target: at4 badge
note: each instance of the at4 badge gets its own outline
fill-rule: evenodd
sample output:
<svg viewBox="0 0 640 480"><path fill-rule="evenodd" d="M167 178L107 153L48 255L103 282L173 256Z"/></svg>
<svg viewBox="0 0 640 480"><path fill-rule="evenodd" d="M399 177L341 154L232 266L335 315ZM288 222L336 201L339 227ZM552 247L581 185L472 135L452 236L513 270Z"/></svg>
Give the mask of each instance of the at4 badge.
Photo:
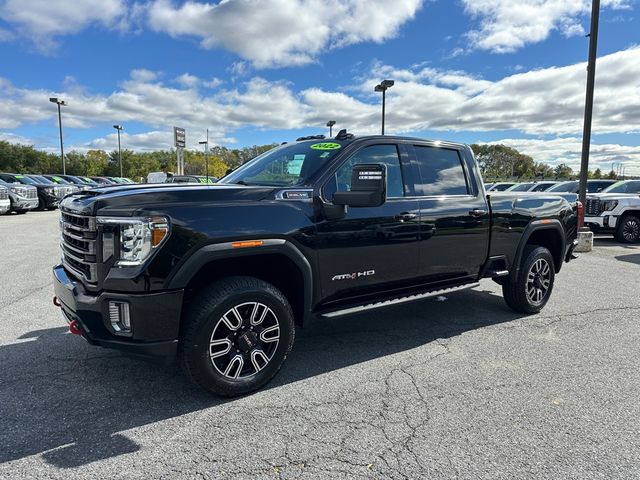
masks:
<svg viewBox="0 0 640 480"><path fill-rule="evenodd" d="M375 275L375 270L370 270L366 271L344 274L340 274L332 276L332 281L343 280L354 280L361 277L365 277Z"/></svg>

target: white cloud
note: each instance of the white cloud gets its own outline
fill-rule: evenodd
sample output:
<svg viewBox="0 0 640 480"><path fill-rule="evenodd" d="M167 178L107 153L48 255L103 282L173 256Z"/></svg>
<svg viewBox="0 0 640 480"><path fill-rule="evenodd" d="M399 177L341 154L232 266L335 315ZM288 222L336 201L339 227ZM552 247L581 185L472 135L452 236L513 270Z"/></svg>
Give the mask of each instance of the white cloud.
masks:
<svg viewBox="0 0 640 480"><path fill-rule="evenodd" d="M188 73L184 73L176 78L176 81L182 86L186 88L193 88L199 85L200 79L197 77Z"/></svg>
<svg viewBox="0 0 640 480"><path fill-rule="evenodd" d="M546 163L554 166L564 162L579 172L580 166L582 143L581 138L575 137L566 137L548 140L534 139L506 139L489 142L479 142L477 143L503 144L514 148L523 153L531 156L537 161ZM590 170L601 169L603 173L608 173L611 169L613 164L621 163L625 165L625 172L629 175L640 175L640 146L629 146L617 144L604 144L592 143L590 150Z"/></svg>
<svg viewBox="0 0 640 480"><path fill-rule="evenodd" d="M554 29L567 37L586 33L583 26L584 15L590 12L591 1L587 0L462 0L465 12L480 22L479 29L469 31L467 35L472 47L497 53L512 52L528 44L544 41ZM629 3L625 0L603 0L602 8L627 9Z"/></svg>
<svg viewBox="0 0 640 480"><path fill-rule="evenodd" d="M94 0L6 0L0 4L0 18L15 27L20 34L32 40L37 48L47 51L55 47L55 37L75 33L93 24L109 27L114 27L122 16L126 14L126 7L123 0L101 0L98 5Z"/></svg>
<svg viewBox="0 0 640 480"><path fill-rule="evenodd" d="M191 86L178 83L162 84L157 73L144 70L134 70L129 79L121 82L119 89L109 94L95 94L79 86L60 92L19 88L0 78L0 90L4 92L4 100L0 104L0 128L8 130L45 121L54 126L57 122L55 106L48 102L49 96L58 96L69 102L62 113L65 128L84 128L106 124L136 122L156 131L164 131L174 125L183 126L190 131L203 132L208 126L214 138L225 139L238 128L279 129L322 128L328 119L336 120L340 126L361 135L378 132L380 120L380 96L373 92L375 82L360 79L356 86L342 91L329 91L318 88L308 88L298 92L292 84L255 77L232 88L209 90L201 79L188 77ZM535 135L569 136L581 134L585 91L585 63L518 73L492 82L460 71L444 71L421 65L404 70L376 63L366 78L395 78L396 84L387 94L387 128L390 133L430 131L480 131L513 130ZM595 134L619 132L640 132L640 46L602 57L598 60L593 130Z"/></svg>
<svg viewBox="0 0 640 480"><path fill-rule="evenodd" d="M177 6L169 0L155 0L148 6L148 21L151 28L175 37L188 36L199 38L204 48L220 47L232 51L259 68L306 64L314 61L318 54L326 50L363 42L380 42L396 35L400 26L414 17L423 0L395 0L392 5L386 0L229 0L218 3L204 3L191 0Z"/></svg>

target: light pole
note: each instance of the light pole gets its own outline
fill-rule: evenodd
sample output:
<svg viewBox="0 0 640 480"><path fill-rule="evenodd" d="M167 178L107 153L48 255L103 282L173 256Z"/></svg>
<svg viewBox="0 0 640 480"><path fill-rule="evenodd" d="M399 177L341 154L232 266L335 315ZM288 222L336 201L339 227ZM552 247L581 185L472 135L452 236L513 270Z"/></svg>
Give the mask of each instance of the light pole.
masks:
<svg viewBox="0 0 640 480"><path fill-rule="evenodd" d="M56 97L49 97L49 101L57 104L59 125L60 144L62 165L63 169L63 175L66 175L66 164L64 155L63 140L62 126L61 119L61 106L66 106L67 104L66 102Z"/></svg>
<svg viewBox="0 0 640 480"><path fill-rule="evenodd" d="M374 89L375 92L382 92L382 135L384 135L385 125L385 114L386 94L386 90L394 85L394 80L383 80L380 84L376 85Z"/></svg>
<svg viewBox="0 0 640 480"><path fill-rule="evenodd" d="M600 0L592 0L591 24L588 61L587 82L585 104L585 109L583 130L582 149L581 166L579 188L579 200L584 205L586 200L587 178L588 170L592 120L594 90L597 48L600 5ZM583 224L578 226L582 228Z"/></svg>
<svg viewBox="0 0 640 480"><path fill-rule="evenodd" d="M117 130L118 144L118 150L120 169L120 177L123 177L123 168L121 152L121 145L120 134L122 129L123 131L123 126L121 125L113 125L113 128Z"/></svg>
<svg viewBox="0 0 640 480"><path fill-rule="evenodd" d="M332 138L332 128L336 123L336 121L332 120L331 120L326 123L327 128L328 126L329 128L329 137Z"/></svg>
<svg viewBox="0 0 640 480"><path fill-rule="evenodd" d="M205 145L205 161L206 177L206 181L207 185L209 182L209 178L208 159L209 142L208 137L208 129L207 127L206 136L206 140L204 141L200 141L199 144L201 145Z"/></svg>

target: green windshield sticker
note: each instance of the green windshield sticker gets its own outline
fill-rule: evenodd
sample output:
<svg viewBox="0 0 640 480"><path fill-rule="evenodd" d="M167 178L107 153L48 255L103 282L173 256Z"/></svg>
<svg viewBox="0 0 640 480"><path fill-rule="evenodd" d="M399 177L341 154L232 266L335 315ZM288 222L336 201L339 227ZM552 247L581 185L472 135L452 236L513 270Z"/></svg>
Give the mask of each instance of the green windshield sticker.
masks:
<svg viewBox="0 0 640 480"><path fill-rule="evenodd" d="M318 150L336 150L341 148L341 145L337 143L329 142L325 142L321 143L317 143L310 146L311 149Z"/></svg>
<svg viewBox="0 0 640 480"><path fill-rule="evenodd" d="M61 178L56 176L52 176L53 180L57 182L61 182L62 180Z"/></svg>
<svg viewBox="0 0 640 480"><path fill-rule="evenodd" d="M21 179L25 177L22 175L15 175L15 178Z"/></svg>

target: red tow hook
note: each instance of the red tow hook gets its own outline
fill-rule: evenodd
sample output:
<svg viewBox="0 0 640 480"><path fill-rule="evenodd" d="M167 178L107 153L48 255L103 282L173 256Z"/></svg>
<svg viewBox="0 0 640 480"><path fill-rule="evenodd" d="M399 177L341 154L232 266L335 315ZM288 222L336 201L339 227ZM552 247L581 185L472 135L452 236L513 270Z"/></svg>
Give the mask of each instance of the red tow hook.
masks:
<svg viewBox="0 0 640 480"><path fill-rule="evenodd" d="M77 335L81 335L82 333L81 328L76 320L72 320L69 324L69 332L72 334Z"/></svg>
<svg viewBox="0 0 640 480"><path fill-rule="evenodd" d="M57 307L61 307L61 304L58 298L56 297L58 296L54 296L53 299L53 304Z"/></svg>

